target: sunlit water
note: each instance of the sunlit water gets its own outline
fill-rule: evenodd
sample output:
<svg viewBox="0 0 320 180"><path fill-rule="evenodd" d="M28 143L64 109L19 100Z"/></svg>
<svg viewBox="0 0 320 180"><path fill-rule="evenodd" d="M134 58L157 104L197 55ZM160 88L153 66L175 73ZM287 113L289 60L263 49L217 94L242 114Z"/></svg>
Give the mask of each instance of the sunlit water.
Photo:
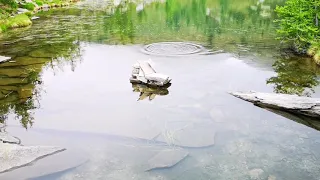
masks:
<svg viewBox="0 0 320 180"><path fill-rule="evenodd" d="M106 3L96 7L94 3L84 2L73 8L55 10L39 13L40 19L27 29L10 31L0 37L0 54L13 57L13 62L0 64L1 113L8 126L7 131L21 139L24 145L52 145L66 147L67 151L39 161L33 165L0 175L0 179L111 179L177 179L181 180L210 179L299 179L317 180L320 176L320 128L320 123L314 120L282 114L281 116L233 97L227 92L252 90L264 92L277 92L320 97L318 82L319 69L308 58L297 58L280 51L279 42L275 41L275 28L272 22L276 16L272 10L282 1L221 1L211 0L175 1L169 0L165 2L151 2L121 3L117 6ZM129 82L132 65L138 60L151 59L158 71L170 75L173 84L167 89L152 89L141 86L133 86ZM187 157L173 167L146 171L147 162L158 153L171 150L182 150L188 153ZM170 48L154 49L156 53L146 53L143 49L147 44L167 41L196 43L204 47L200 52L192 47L178 49L182 52L190 50L195 53L182 55Z"/></svg>

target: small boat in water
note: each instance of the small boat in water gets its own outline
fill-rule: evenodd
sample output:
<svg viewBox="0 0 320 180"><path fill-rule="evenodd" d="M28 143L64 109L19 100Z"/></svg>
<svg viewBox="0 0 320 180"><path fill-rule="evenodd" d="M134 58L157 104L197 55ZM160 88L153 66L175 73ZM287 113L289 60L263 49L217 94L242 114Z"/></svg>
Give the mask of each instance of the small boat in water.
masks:
<svg viewBox="0 0 320 180"><path fill-rule="evenodd" d="M133 65L132 75L131 76L130 81L131 83L146 84L146 85L162 87L165 86L170 86L171 78L168 76L163 74L157 73L153 67L152 67L151 63L146 61L142 62L139 62L139 61Z"/></svg>

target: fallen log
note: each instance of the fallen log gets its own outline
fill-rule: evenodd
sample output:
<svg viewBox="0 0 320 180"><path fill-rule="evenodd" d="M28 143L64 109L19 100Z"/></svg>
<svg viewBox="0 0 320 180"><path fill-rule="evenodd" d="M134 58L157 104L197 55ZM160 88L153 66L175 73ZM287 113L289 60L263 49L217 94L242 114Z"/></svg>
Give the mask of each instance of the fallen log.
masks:
<svg viewBox="0 0 320 180"><path fill-rule="evenodd" d="M301 97L296 95L278 94L267 93L251 92L231 92L230 94L234 96L249 102L251 102L256 105L268 108L277 109L277 110L286 111L295 114L307 116L320 119L320 99L318 98Z"/></svg>

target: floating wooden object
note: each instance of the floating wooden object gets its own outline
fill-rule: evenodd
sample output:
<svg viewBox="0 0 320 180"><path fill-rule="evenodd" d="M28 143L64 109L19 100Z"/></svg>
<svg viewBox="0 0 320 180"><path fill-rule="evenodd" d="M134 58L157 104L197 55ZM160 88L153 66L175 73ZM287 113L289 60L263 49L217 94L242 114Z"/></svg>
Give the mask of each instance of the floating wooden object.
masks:
<svg viewBox="0 0 320 180"><path fill-rule="evenodd" d="M169 76L163 74L157 73L150 63L146 61L144 62L139 62L133 65L133 69L132 74L130 80L131 83L135 83L144 84L152 86L159 86L161 87L170 84L171 80Z"/></svg>

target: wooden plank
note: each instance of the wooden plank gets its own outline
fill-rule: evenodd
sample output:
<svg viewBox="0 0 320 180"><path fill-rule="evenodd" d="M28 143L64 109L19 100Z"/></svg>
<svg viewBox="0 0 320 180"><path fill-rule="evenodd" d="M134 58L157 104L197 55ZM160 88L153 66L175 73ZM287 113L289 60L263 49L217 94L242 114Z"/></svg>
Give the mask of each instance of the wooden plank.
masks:
<svg viewBox="0 0 320 180"><path fill-rule="evenodd" d="M145 75L156 73L156 71L151 66L148 62L139 62L140 66L140 67Z"/></svg>
<svg viewBox="0 0 320 180"><path fill-rule="evenodd" d="M262 106L275 109L286 111L297 114L313 117L320 118L320 99L318 98L301 97L296 95L280 94L267 93L251 92L233 92L229 94L249 102L251 102L259 106Z"/></svg>

